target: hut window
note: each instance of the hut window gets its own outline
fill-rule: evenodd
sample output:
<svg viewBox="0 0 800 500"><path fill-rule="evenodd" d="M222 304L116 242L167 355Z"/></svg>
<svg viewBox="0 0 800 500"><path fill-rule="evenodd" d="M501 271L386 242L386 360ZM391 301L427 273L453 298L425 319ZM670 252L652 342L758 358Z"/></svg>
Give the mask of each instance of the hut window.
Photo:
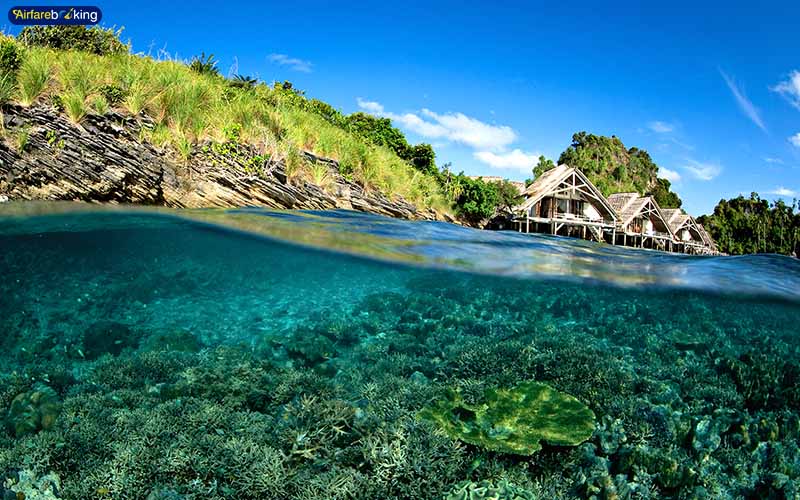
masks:
<svg viewBox="0 0 800 500"><path fill-rule="evenodd" d="M569 210L569 204L570 200L566 199L559 198L558 200L557 198L557 213L559 214L563 214L570 213Z"/></svg>

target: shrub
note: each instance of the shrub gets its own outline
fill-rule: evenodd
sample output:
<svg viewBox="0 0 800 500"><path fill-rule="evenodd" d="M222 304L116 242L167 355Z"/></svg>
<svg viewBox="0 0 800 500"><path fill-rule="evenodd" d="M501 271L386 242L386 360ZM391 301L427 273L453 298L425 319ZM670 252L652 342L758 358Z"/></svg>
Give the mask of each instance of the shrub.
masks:
<svg viewBox="0 0 800 500"><path fill-rule="evenodd" d="M108 105L114 106L123 102L127 97L127 92L120 87L114 84L106 84L98 87L98 93L104 98Z"/></svg>
<svg viewBox="0 0 800 500"><path fill-rule="evenodd" d="M122 29L116 31L110 28L102 28L98 26L87 27L83 26L27 26L20 33L18 40L28 46L37 46L63 50L74 50L87 52L99 55L106 55L126 53L130 51L130 46L119 39Z"/></svg>
<svg viewBox="0 0 800 500"><path fill-rule="evenodd" d="M15 74L23 63L23 53L19 46L11 39L3 38L0 42L0 73L9 74Z"/></svg>
<svg viewBox="0 0 800 500"><path fill-rule="evenodd" d="M217 61L214 60L213 54L206 56L204 52L199 57L195 56L189 65L190 69L198 73L217 76L219 73L217 66Z"/></svg>
<svg viewBox="0 0 800 500"><path fill-rule="evenodd" d="M237 75L227 83L231 86L239 89L246 90L253 90L258 83L258 80L249 76L241 75Z"/></svg>

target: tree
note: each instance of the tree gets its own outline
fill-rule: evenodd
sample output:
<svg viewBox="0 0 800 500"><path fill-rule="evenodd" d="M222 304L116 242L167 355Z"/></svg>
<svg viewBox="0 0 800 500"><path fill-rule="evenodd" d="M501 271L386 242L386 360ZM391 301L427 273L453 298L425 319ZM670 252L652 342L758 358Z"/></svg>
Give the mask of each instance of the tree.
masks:
<svg viewBox="0 0 800 500"><path fill-rule="evenodd" d="M432 175L436 175L438 172L435 162L435 153L431 145L426 143L422 143L411 147L411 162L417 169L426 174Z"/></svg>
<svg viewBox="0 0 800 500"><path fill-rule="evenodd" d="M652 196L661 208L680 208L682 204L682 201L677 194L670 190L671 184L669 180L657 177L655 186L646 194Z"/></svg>
<svg viewBox="0 0 800 500"><path fill-rule="evenodd" d="M538 164L533 168L533 173L534 179L538 178L545 172L555 167L556 166L552 160L546 158L545 156L541 155L538 160Z"/></svg>
<svg viewBox="0 0 800 500"><path fill-rule="evenodd" d="M499 209L510 210L521 202L523 198L516 185L507 180L504 180L496 184L498 196L497 204Z"/></svg>

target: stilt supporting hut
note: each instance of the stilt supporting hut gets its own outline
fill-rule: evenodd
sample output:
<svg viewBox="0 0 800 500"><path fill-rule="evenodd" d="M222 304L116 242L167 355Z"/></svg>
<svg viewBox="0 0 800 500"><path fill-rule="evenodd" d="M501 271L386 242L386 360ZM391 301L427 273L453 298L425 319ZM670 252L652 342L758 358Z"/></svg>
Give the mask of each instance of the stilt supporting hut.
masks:
<svg viewBox="0 0 800 500"><path fill-rule="evenodd" d="M518 231L570 236L599 241L614 242L618 216L608 201L580 170L566 165L559 165L538 177L523 193L525 201L514 209L513 221Z"/></svg>

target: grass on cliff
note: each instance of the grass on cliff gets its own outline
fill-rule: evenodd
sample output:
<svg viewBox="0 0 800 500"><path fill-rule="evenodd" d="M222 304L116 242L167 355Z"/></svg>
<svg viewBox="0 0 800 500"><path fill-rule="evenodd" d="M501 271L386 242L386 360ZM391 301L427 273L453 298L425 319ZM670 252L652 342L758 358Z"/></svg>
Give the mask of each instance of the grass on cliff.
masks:
<svg viewBox="0 0 800 500"><path fill-rule="evenodd" d="M377 189L391 196L398 195L424 208L432 207L447 212L450 207L435 178L421 173L386 147L371 144L297 105L297 100L304 98L280 88L272 88L263 83L238 86L214 72L199 73L181 61L124 53L97 55L86 52L57 50L41 47L25 47L13 38L0 35L0 42L5 46L12 44L20 51L22 62L14 71L3 70L0 92L3 101L15 101L23 105L54 104L73 122L78 124L89 114L115 110L134 116L145 114L155 121L155 127L145 133L145 138L162 147L168 147L185 160L205 141L225 142L230 140L230 130L236 130L237 141L255 147L261 157L286 160L289 177L300 178L325 186L331 177L303 160L300 151L307 150L339 161L341 173L369 189Z"/></svg>

